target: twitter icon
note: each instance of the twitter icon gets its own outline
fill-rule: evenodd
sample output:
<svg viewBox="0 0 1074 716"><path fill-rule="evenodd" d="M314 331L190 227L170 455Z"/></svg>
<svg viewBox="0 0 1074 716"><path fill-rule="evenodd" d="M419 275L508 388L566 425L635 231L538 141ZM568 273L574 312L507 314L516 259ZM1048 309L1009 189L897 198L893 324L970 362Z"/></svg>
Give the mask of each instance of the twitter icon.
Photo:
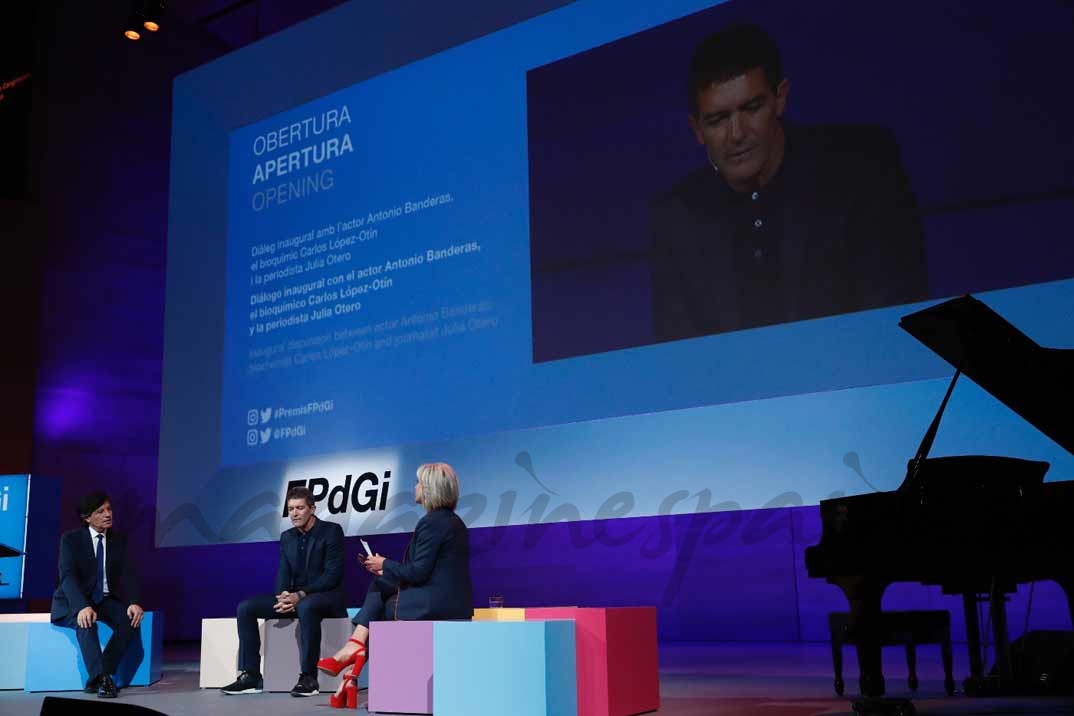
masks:
<svg viewBox="0 0 1074 716"><path fill-rule="evenodd" d="M266 428L260 431L260 440L262 445L266 444L271 438L271 428Z"/></svg>
<svg viewBox="0 0 1074 716"><path fill-rule="evenodd" d="M268 423L272 418L272 407L261 409L260 414L260 418L262 423Z"/></svg>

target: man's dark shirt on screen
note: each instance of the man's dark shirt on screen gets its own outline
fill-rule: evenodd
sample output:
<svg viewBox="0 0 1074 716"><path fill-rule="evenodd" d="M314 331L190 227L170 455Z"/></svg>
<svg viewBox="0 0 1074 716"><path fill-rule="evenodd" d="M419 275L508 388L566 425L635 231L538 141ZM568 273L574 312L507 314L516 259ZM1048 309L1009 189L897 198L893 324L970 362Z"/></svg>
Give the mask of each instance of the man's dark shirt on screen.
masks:
<svg viewBox="0 0 1074 716"><path fill-rule="evenodd" d="M914 195L899 160L897 144L887 129L870 125L829 125L806 127L786 125L785 158L771 182L753 192L736 193L710 164L699 168L654 202L652 209L653 244L651 257L654 331L657 340L673 340L911 302L927 298L926 256L923 235Z"/></svg>

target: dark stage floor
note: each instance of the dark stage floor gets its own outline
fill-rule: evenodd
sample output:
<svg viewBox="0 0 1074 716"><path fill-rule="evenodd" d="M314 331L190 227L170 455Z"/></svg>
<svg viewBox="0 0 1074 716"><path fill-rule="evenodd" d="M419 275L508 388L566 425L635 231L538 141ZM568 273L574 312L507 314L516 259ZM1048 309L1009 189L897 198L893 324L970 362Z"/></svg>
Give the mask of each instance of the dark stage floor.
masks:
<svg viewBox="0 0 1074 716"><path fill-rule="evenodd" d="M660 655L662 707L658 713L665 716L807 716L851 713L849 701L833 696L831 654L828 644L663 643ZM125 690L117 702L141 704L172 716L223 714L230 716L270 716L301 713L332 713L326 695L300 700L283 693L226 697L215 690L198 689L198 645L172 644L165 648L164 679L151 687ZM915 703L919 714L941 716L989 714L1015 714L1037 716L1048 714L1074 714L1074 699L1056 700L1019 698L991 699L943 696L939 650L920 646L918 670L921 684ZM37 716L45 694L0 691L0 714L7 716ZM885 672L892 695L905 695L906 667L902 649L885 650ZM845 667L849 689L856 685L856 665L851 648L847 650ZM964 648L956 654L955 670L959 681L966 673ZM335 679L322 678L322 689L335 688ZM62 693L55 696L96 699L82 694ZM362 692L359 703L365 704L366 694Z"/></svg>

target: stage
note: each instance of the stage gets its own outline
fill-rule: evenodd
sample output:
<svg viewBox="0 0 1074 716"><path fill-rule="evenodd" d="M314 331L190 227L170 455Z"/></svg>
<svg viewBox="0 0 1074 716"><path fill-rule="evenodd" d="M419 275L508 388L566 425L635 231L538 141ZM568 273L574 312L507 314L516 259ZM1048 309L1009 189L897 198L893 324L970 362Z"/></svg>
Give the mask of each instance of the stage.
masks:
<svg viewBox="0 0 1074 716"><path fill-rule="evenodd" d="M851 713L849 701L833 695L831 652L828 644L664 643L660 648L661 708L658 713L667 716L807 716ZM228 697L213 689L198 689L198 644L168 644L165 649L164 678L152 687L125 689L116 701L150 707L170 716L195 716L203 714L226 714L230 716L272 716L307 712L330 713L327 694L299 700L283 693ZM1026 716L1074 713L1074 699L986 698L944 697L942 683L942 669L937 649L922 648L918 655L919 697L914 700L919 714L945 716L987 714L1019 714ZM0 692L0 712L8 716L37 716L46 693ZM885 650L885 674L891 695L906 695L906 667L901 648ZM847 650L845 668L848 690L855 688L857 667L851 649ZM955 672L959 680L966 674L964 645L956 645ZM99 701L96 697L74 693L59 693L51 695ZM321 689L334 688L336 680L322 677ZM368 697L363 690L359 703L363 707Z"/></svg>

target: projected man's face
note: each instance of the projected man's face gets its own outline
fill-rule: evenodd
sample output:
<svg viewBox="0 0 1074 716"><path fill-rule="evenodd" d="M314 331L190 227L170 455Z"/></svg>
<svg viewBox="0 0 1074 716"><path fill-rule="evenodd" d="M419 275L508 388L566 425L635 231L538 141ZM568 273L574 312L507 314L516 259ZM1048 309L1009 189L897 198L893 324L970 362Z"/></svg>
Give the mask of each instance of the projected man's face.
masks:
<svg viewBox="0 0 1074 716"><path fill-rule="evenodd" d="M733 190L740 192L750 191L765 185L777 171L783 158L784 136L781 121L789 90L789 81L783 80L774 92L768 83L763 69L758 67L730 80L709 86L698 93L698 113L690 117L690 123L698 142L705 146L709 158Z"/></svg>
<svg viewBox="0 0 1074 716"><path fill-rule="evenodd" d="M112 507L110 501L106 501L92 513L84 519L87 524L99 533L105 533L112 525Z"/></svg>
<svg viewBox="0 0 1074 716"><path fill-rule="evenodd" d="M306 499L292 499L288 501L288 515L293 525L303 531L307 531L311 527L314 514L314 508L306 503Z"/></svg>

